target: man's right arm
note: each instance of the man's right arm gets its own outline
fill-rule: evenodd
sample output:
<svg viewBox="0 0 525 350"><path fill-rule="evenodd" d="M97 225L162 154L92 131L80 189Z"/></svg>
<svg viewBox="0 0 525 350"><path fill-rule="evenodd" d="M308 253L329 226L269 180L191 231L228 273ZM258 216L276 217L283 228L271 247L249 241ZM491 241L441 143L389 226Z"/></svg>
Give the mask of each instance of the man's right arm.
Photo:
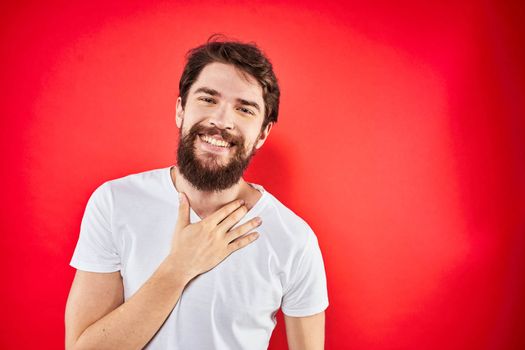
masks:
<svg viewBox="0 0 525 350"><path fill-rule="evenodd" d="M66 324L66 349L142 349L161 326L177 302L185 286L188 282L188 278L176 273L171 266L170 260L166 259L140 289L128 300L124 303L122 279L119 272L107 273L96 273L77 271L67 303L65 320Z"/></svg>
<svg viewBox="0 0 525 350"><path fill-rule="evenodd" d="M119 272L107 273L94 273L77 271L68 299L65 318L66 328L66 349L142 349L160 328L179 299L187 283L196 276L213 268L233 252L253 242L257 237L256 233L245 234L261 224L253 219L229 231L246 214L247 210L239 200L228 204L198 223L189 224L189 204L187 198L182 195L178 218L172 242L171 252L160 265L154 273L134 295L124 302L122 281Z"/></svg>

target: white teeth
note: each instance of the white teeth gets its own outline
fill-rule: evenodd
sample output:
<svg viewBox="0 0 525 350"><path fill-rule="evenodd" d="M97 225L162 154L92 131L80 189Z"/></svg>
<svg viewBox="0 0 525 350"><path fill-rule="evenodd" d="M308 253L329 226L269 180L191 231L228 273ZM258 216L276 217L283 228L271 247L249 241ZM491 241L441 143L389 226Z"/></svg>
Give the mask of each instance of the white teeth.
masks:
<svg viewBox="0 0 525 350"><path fill-rule="evenodd" d="M230 145L229 143L222 140L217 140L213 138L207 136L203 136L203 140L208 143L217 146L222 147L226 147L226 148L230 147Z"/></svg>

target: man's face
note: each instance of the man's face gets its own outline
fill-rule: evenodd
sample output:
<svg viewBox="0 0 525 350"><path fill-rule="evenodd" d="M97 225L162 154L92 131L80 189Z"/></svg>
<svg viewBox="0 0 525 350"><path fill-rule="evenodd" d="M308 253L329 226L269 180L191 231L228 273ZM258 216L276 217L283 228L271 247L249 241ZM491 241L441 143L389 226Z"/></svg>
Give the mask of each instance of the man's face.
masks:
<svg viewBox="0 0 525 350"><path fill-rule="evenodd" d="M181 173L193 186L202 191L219 191L229 188L239 181L256 150L264 144L272 126L271 122L266 128L261 129L264 118L264 101L262 95L262 89L254 78L238 70L234 66L220 63L211 63L203 68L198 78L189 90L184 109L179 96L177 103L176 125L180 128L180 139L177 153L179 169Z"/></svg>

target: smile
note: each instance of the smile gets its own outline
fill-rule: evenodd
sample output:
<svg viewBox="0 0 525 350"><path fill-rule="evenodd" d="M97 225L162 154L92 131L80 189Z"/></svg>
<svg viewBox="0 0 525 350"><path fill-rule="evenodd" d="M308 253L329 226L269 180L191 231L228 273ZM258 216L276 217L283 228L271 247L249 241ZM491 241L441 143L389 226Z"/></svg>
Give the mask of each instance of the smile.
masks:
<svg viewBox="0 0 525 350"><path fill-rule="evenodd" d="M214 139L214 138L207 136L203 135L205 136L201 136L200 139L205 142L214 146L226 148L230 148L231 146L231 144L223 140Z"/></svg>

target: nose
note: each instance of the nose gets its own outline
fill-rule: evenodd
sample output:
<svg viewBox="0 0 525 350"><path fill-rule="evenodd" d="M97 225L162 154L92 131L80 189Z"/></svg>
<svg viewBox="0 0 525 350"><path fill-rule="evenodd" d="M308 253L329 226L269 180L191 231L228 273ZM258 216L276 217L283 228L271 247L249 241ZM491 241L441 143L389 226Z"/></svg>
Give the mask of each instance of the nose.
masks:
<svg viewBox="0 0 525 350"><path fill-rule="evenodd" d="M220 129L234 130L233 116L229 109L227 105L224 105L219 108L215 109L213 113L210 117L208 121L210 126L214 126Z"/></svg>

